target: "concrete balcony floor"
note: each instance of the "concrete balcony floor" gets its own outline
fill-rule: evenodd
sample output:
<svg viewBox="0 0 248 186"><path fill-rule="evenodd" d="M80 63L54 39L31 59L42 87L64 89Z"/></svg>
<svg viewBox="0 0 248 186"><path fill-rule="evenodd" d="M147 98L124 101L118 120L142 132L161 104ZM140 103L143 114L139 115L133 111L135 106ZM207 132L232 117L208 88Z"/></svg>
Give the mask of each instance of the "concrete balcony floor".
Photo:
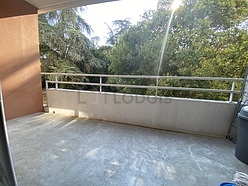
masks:
<svg viewBox="0 0 248 186"><path fill-rule="evenodd" d="M157 185L180 186L194 186L192 185L216 186L225 181L231 181L236 171L239 171L248 173L248 165L241 162L234 156L235 149L235 145L229 141L225 139L178 133L139 127L95 120L90 120L53 114L43 113L38 113L18 118L7 122L12 155L18 182L20 186L38 185L58 185L89 186L94 185L98 186L107 185L147 186Z"/></svg>

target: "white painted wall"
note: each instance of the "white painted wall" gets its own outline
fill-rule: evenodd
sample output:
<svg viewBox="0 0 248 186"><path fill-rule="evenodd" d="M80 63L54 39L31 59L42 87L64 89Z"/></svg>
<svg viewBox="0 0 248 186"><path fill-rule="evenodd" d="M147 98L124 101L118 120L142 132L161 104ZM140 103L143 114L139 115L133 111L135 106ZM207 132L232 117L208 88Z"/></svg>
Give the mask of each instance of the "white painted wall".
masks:
<svg viewBox="0 0 248 186"><path fill-rule="evenodd" d="M208 135L213 136L225 136L232 118L235 106L235 104L226 102L176 98L157 98L153 96L130 95L126 94L103 93L71 90L62 90L48 89L47 94L49 112L53 112L73 116L111 121L161 129L176 131Z"/></svg>

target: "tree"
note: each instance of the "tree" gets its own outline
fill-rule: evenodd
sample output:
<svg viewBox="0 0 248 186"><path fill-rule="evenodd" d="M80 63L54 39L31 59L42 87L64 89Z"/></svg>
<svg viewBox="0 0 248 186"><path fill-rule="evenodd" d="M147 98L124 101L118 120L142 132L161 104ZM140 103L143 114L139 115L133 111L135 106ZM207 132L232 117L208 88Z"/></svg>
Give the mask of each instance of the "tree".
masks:
<svg viewBox="0 0 248 186"><path fill-rule="evenodd" d="M92 72L92 68L98 65L97 61L91 53L91 48L94 47L93 43L82 33L87 32L89 35L92 31L91 27L78 15L78 11L83 10L79 8L70 8L72 9L58 10L57 11L39 15L39 28L40 46L41 56L42 70L49 72L81 72L88 73Z"/></svg>
<svg viewBox="0 0 248 186"><path fill-rule="evenodd" d="M110 62L109 59L109 55L111 48L111 46L100 46L100 47L92 49L92 51L91 51L94 56L98 59L99 59L99 68L95 69L94 72L94 73L101 74L108 74L109 72L109 66Z"/></svg>
<svg viewBox="0 0 248 186"><path fill-rule="evenodd" d="M228 1L222 0L211 0L207 1L201 0L185 0L183 5L176 11L172 22L162 63L161 75L205 76L243 77L244 72L247 65L247 47L248 35L247 31L239 26L247 20L248 14L248 6L245 0L232 0ZM146 13L138 24L132 27L120 37L118 41L113 47L112 54L110 58L111 62L110 68L113 73L118 74L146 74L157 75L158 59L160 50L170 15L170 1L160 1L157 11ZM223 88L229 86L226 82L217 84L197 82L193 81L189 83L172 81L160 81L160 85L172 86L170 85L185 86L189 86L212 88L216 86ZM159 95L171 95L171 91L159 91ZM204 95L194 93L195 97ZM152 84L148 80L147 85ZM180 97L181 92L177 93Z"/></svg>
<svg viewBox="0 0 248 186"><path fill-rule="evenodd" d="M111 45L112 45L116 44L120 36L124 34L124 33L130 29L131 25L130 19L126 19L124 20L116 20L112 22L112 27L114 27L114 29L112 29L109 25L105 23L109 30L108 35L109 35L107 39L107 43Z"/></svg>

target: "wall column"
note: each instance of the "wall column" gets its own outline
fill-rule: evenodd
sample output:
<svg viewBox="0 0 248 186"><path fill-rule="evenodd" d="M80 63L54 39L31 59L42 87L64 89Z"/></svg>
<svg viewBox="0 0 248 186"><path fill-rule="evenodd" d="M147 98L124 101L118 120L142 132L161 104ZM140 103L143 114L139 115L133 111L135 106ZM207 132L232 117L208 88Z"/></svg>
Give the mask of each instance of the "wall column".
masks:
<svg viewBox="0 0 248 186"><path fill-rule="evenodd" d="M33 113L43 111L42 98L41 78L40 71L39 47L38 24L38 16L36 8L22 0L0 0L0 78L2 81L3 98L5 110L6 118L10 119Z"/></svg>

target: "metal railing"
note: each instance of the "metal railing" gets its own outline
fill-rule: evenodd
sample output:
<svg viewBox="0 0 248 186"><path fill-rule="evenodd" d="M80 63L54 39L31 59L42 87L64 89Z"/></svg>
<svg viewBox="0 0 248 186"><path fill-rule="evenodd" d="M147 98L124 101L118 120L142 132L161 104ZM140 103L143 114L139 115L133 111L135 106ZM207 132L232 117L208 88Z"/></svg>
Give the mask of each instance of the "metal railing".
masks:
<svg viewBox="0 0 248 186"><path fill-rule="evenodd" d="M55 84L55 89L59 89L59 84L82 85L99 86L99 93L103 92L103 87L120 87L133 88L154 89L167 90L190 91L204 92L219 93L224 93L229 94L229 102L232 102L234 94L240 94L240 90L235 90L235 85L236 87L237 82L242 82L244 78L233 78L211 77L202 77L180 76L156 76L134 75L118 75L96 74L84 74L62 73L48 73L44 72L40 74L43 75L54 76L53 80L47 80L45 81L46 87L46 91L49 87L49 83L54 84ZM123 84L107 83L103 83L103 78L114 78L137 79L164 79L185 80L189 80L212 81L225 81L232 82L231 85L230 89L223 89L201 88L179 87L162 86L158 86L138 85ZM99 82L97 83L86 82L66 81L59 80L59 77L64 77L62 76L79 77L95 77L99 78Z"/></svg>

